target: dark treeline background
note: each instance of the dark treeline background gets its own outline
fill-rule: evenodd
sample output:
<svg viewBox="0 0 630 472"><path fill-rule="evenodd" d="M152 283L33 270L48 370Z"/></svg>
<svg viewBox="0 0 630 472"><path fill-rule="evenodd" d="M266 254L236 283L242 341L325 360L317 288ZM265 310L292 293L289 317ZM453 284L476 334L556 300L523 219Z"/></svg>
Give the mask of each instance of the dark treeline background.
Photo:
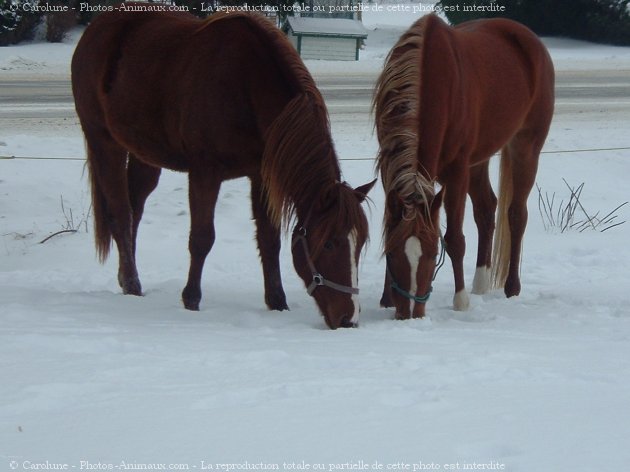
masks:
<svg viewBox="0 0 630 472"><path fill-rule="evenodd" d="M450 23L456 24L472 19L498 17L505 17L524 23L539 35L558 36L619 45L630 45L630 0L473 0L441 0L437 5L441 7L459 7L459 11L455 8L443 9ZM505 7L503 12L481 11L463 11L465 6L500 6Z"/></svg>

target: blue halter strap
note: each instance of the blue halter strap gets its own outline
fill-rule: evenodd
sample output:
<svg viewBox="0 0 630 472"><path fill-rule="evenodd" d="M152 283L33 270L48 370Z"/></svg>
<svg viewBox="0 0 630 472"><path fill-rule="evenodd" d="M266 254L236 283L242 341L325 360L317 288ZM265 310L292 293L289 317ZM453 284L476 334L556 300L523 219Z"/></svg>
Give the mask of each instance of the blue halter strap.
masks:
<svg viewBox="0 0 630 472"><path fill-rule="evenodd" d="M423 295L419 296L415 295L404 289L396 282L390 268L390 255L389 252L386 256L386 270L391 282L390 287L404 297L417 303L425 304L429 299L433 289L432 285L430 285L427 292ZM446 243L441 233L440 234L440 239L441 249L432 280L433 283L439 271L445 262Z"/></svg>

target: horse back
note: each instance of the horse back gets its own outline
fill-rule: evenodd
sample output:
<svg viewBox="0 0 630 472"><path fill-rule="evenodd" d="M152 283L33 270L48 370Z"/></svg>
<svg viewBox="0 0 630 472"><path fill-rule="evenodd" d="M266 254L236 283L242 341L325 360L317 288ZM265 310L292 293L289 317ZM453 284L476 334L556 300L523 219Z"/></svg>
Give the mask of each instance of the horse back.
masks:
<svg viewBox="0 0 630 472"><path fill-rule="evenodd" d="M72 63L73 89L78 113L85 131L92 125L106 129L115 140L147 163L177 170L187 170L196 165L213 166L227 178L256 173L263 150L265 129L299 87L266 46L275 33L268 33L262 19L237 14L203 21L185 13L145 12L113 12L101 15L88 27L77 47Z"/></svg>
<svg viewBox="0 0 630 472"><path fill-rule="evenodd" d="M162 13L160 18L153 12L110 12L98 16L85 31L75 50L71 65L73 91L79 108L89 105L90 98L104 102L123 72L120 66L124 55L133 54L131 60L136 61L140 68L148 63L158 64L150 50L143 50L147 44L152 44L152 49L162 48L163 53L173 44L171 35L165 35L165 27L174 32L174 38L181 37L177 32L184 32L191 27L191 19L188 15L175 12ZM138 46L133 48L134 43Z"/></svg>
<svg viewBox="0 0 630 472"><path fill-rule="evenodd" d="M554 70L552 61L546 48L540 39L530 29L519 23L508 19L498 18L497 19L479 20L464 23L456 27L455 31L461 48L470 51L468 55L472 60L472 65L475 69L480 84L489 84L499 91L510 88L511 83L518 87L524 81L529 91L529 96L532 101L538 100L552 89L554 85Z"/></svg>
<svg viewBox="0 0 630 472"><path fill-rule="evenodd" d="M429 133L445 136L440 145L443 155L457 156L464 152L471 152L469 159L471 164L484 160L497 151L518 131L530 127L542 127L545 136L553 113L554 91L554 73L552 61L545 47L536 35L523 25L506 19L477 20L463 23L454 28L447 25L437 17L431 17L426 26L426 43L422 67L422 110L430 116L444 116L442 124L438 119L437 128L429 122Z"/></svg>

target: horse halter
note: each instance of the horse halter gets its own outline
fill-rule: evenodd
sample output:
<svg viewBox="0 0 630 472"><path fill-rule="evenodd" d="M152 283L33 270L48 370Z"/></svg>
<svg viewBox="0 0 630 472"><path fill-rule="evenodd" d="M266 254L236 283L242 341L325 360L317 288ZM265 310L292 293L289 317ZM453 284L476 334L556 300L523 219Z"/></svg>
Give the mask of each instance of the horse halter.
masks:
<svg viewBox="0 0 630 472"><path fill-rule="evenodd" d="M325 286L337 291L349 294L359 294L359 288L338 284L323 277L316 269L310 253L306 236L306 222L296 230L297 234L293 236L292 249L301 240L306 259L306 260L313 277L311 284L307 288L307 292L310 296L318 286ZM305 220L308 221L309 217Z"/></svg>
<svg viewBox="0 0 630 472"><path fill-rule="evenodd" d="M417 303L425 304L429 299L433 289L432 285L430 285L426 293L420 296L415 295L404 289L396 282L390 268L390 252L386 256L386 271L391 281L390 286L391 288L404 297ZM436 263L436 267L432 278L432 282L434 281L439 271L444 264L445 260L446 244L440 231L440 238L441 248L439 258Z"/></svg>

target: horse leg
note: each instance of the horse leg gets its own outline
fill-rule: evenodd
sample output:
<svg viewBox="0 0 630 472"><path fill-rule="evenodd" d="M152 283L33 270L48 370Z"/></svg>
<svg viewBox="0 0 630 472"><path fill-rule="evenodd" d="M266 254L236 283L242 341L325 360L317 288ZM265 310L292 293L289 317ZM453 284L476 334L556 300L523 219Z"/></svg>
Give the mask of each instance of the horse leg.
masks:
<svg viewBox="0 0 630 472"><path fill-rule="evenodd" d="M490 183L488 169L489 165L489 161L487 161L471 168L471 174L469 187L468 191L472 201L474 217L478 231L478 249L475 275L473 281L472 294L484 294L488 292L491 287L491 271L492 241L495 225L495 214L497 203L497 199L493 191Z"/></svg>
<svg viewBox="0 0 630 472"><path fill-rule="evenodd" d="M146 200L150 194L157 186L161 172L160 168L145 164L130 154L127 166L127 174L129 195L132 212L132 250L135 259L136 249L136 242L139 224L142 217Z"/></svg>
<svg viewBox="0 0 630 472"><path fill-rule="evenodd" d="M201 292L200 283L205 260L215 241L215 231L214 222L215 208L221 184L221 180L212 175L210 170L206 169L196 172L191 169L189 173L189 201L191 216L191 226L189 240L189 249L191 260L187 284L182 293L182 299L186 309L198 311L201 298Z"/></svg>
<svg viewBox="0 0 630 472"><path fill-rule="evenodd" d="M251 193L252 209L257 228L256 233L257 242L263 270L265 294L265 303L270 310L276 310L280 311L289 309L286 302L286 297L283 288L279 262L280 244L280 230L273 225L268 216L267 210L266 197L262 189L262 183L260 177L251 178Z"/></svg>
<svg viewBox="0 0 630 472"><path fill-rule="evenodd" d="M95 234L100 260L105 260L109 252L110 243L113 238L117 246L119 257L118 280L124 294L142 295L141 285L139 280L133 250L132 235L132 213L129 198L126 168L127 160L127 151L116 142L105 129L84 125L86 139L92 189L93 210L95 222Z"/></svg>
<svg viewBox="0 0 630 472"><path fill-rule="evenodd" d="M465 237L463 231L463 224L468 180L464 173L461 173L456 176L453 176L445 186L444 205L447 217L447 230L444 236L446 246L446 250L451 260L453 269L455 286L455 294L453 300L453 308L457 311L464 311L468 309L469 305L469 297L466 291L464 279L463 262L465 251Z"/></svg>
<svg viewBox="0 0 630 472"><path fill-rule="evenodd" d="M384 281L384 286L382 296L380 300L380 306L384 308L389 308L394 306L392 299L391 278L388 271L386 270Z"/></svg>
<svg viewBox="0 0 630 472"><path fill-rule="evenodd" d="M539 155L545 139L537 139L538 133L534 130L522 130L513 137L506 147L503 159L509 159L510 163L511 175L505 178L512 178L512 196L507 215L510 233L510 256L508 273L504 290L507 297L520 295L521 285L519 271L523 237L528 218L527 200L535 181L537 171Z"/></svg>

